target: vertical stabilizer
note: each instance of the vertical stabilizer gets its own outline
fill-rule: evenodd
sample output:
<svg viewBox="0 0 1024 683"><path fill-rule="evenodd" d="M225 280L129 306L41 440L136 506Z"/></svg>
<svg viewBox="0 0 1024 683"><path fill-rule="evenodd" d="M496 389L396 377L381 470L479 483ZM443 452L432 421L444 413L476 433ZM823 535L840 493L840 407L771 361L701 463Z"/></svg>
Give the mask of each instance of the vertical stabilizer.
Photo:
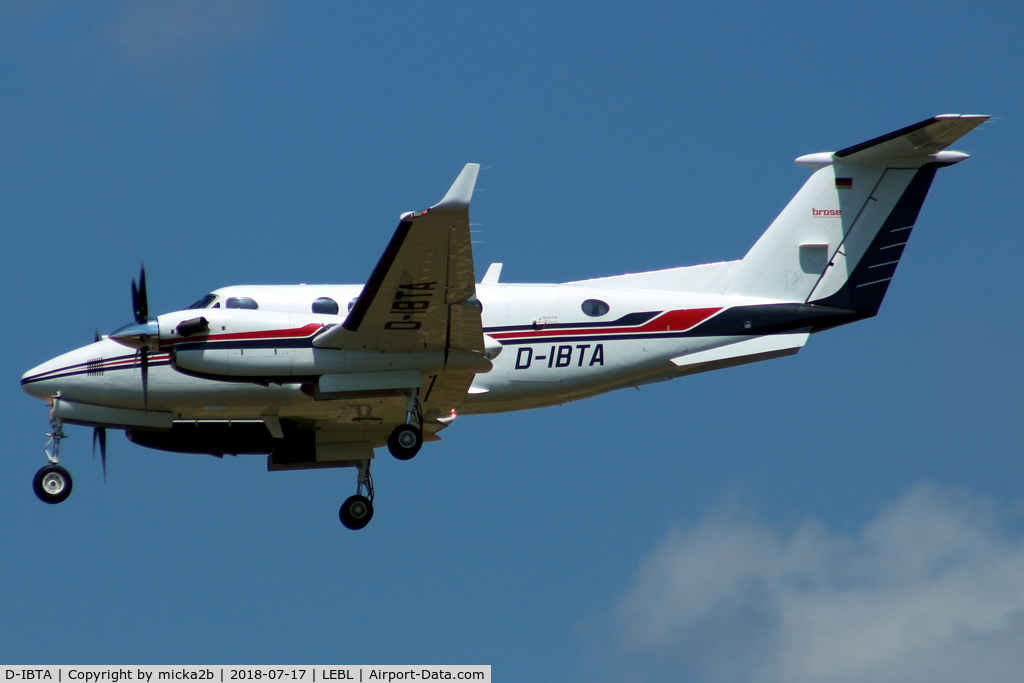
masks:
<svg viewBox="0 0 1024 683"><path fill-rule="evenodd" d="M817 170L737 266L725 292L789 301L829 304L872 315L876 314L937 169L967 159L967 154L944 151L946 147L989 118L985 116L942 115L836 152L806 155L796 162Z"/></svg>

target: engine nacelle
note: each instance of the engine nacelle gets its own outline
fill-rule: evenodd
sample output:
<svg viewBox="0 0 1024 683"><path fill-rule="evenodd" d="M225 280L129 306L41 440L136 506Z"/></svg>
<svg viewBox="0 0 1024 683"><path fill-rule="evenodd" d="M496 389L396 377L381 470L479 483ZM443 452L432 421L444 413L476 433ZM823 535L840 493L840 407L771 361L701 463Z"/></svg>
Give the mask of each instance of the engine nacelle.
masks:
<svg viewBox="0 0 1024 683"><path fill-rule="evenodd" d="M384 354L309 347L301 348L285 346L249 347L213 347L187 343L174 346L173 361L176 368L195 374L243 378L310 377L333 374L418 370L425 375L439 374L445 367L445 354L441 352L408 354Z"/></svg>
<svg viewBox="0 0 1024 683"><path fill-rule="evenodd" d="M240 310L183 310L159 317L160 347L170 349L175 368L187 373L210 377L268 379L308 378L355 373L377 373L397 371L419 371L424 377L447 371L487 373L492 367L488 359L472 352L456 350L414 353L385 353L319 348L312 346L312 340L327 327L339 323L343 318L335 316Z"/></svg>

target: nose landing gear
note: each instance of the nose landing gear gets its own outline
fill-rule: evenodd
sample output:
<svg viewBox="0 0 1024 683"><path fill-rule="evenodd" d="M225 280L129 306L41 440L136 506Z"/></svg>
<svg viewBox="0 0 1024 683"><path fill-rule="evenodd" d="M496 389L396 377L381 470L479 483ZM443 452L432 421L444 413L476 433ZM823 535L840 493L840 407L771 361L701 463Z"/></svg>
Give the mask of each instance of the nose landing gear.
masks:
<svg viewBox="0 0 1024 683"><path fill-rule="evenodd" d="M340 521L347 528L353 530L359 530L365 527L373 517L373 504L374 492L372 480L370 473L370 460L364 460L360 465L357 480L357 490L356 494L348 498L342 505L339 512Z"/></svg>
<svg viewBox="0 0 1024 683"><path fill-rule="evenodd" d="M49 464L40 469L33 478L33 489L37 497L43 502L49 504L57 504L67 499L72 489L72 479L67 470L58 464L60 442L67 436L63 433L61 420L51 412L51 432L46 435L49 439L44 449Z"/></svg>
<svg viewBox="0 0 1024 683"><path fill-rule="evenodd" d="M62 502L70 495L72 488L72 480L68 471L59 465L51 464L40 469L33 478L33 489L37 497L44 503L55 504Z"/></svg>

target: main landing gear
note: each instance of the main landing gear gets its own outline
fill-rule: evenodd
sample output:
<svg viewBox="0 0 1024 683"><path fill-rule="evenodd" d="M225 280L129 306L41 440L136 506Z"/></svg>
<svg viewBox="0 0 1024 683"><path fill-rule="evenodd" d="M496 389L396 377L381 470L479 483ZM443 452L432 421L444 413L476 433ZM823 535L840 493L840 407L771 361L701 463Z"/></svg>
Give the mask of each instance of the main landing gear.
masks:
<svg viewBox="0 0 1024 683"><path fill-rule="evenodd" d="M388 449L395 458L401 460L409 460L417 454L422 445L422 435L420 429L411 424L404 424L396 427L388 438Z"/></svg>
<svg viewBox="0 0 1024 683"><path fill-rule="evenodd" d="M359 530L365 527L373 517L373 504L374 492L372 480L370 473L370 460L363 460L359 467L357 482L357 492L343 503L339 511L340 522L347 528L353 530Z"/></svg>
<svg viewBox="0 0 1024 683"><path fill-rule="evenodd" d="M422 434L422 427L423 421L418 389L413 389L409 394L407 401L406 423L398 426L393 430L388 440L388 448L392 455L399 460L410 460L418 453L423 443ZM414 417L418 425L412 424Z"/></svg>
<svg viewBox="0 0 1024 683"><path fill-rule="evenodd" d="M37 497L44 503L55 504L62 502L68 498L72 489L72 479L68 471L58 464L60 441L66 437L63 432L61 420L51 414L51 432L45 435L50 439L43 449L49 464L40 469L33 478L33 489Z"/></svg>
<svg viewBox="0 0 1024 683"><path fill-rule="evenodd" d="M422 430L423 420L418 388L409 392L407 400L406 423L397 426L388 438L388 448L392 455L398 460L410 460L418 453L423 443ZM360 463L357 480L357 492L343 503L339 511L340 522L348 529L357 530L364 528L372 519L374 492L369 459Z"/></svg>

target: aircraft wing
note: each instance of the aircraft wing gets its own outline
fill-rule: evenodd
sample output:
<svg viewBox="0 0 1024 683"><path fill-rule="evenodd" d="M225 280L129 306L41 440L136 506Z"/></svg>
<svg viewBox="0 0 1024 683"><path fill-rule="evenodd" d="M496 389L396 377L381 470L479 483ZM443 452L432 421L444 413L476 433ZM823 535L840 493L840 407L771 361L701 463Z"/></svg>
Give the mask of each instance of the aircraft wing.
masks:
<svg viewBox="0 0 1024 683"><path fill-rule="evenodd" d="M480 308L475 299L475 281L469 223L469 206L479 170L479 164L467 164L441 202L427 210L403 215L398 227L344 322L314 339L315 347L388 353L438 352L454 348L482 354L484 349Z"/></svg>

